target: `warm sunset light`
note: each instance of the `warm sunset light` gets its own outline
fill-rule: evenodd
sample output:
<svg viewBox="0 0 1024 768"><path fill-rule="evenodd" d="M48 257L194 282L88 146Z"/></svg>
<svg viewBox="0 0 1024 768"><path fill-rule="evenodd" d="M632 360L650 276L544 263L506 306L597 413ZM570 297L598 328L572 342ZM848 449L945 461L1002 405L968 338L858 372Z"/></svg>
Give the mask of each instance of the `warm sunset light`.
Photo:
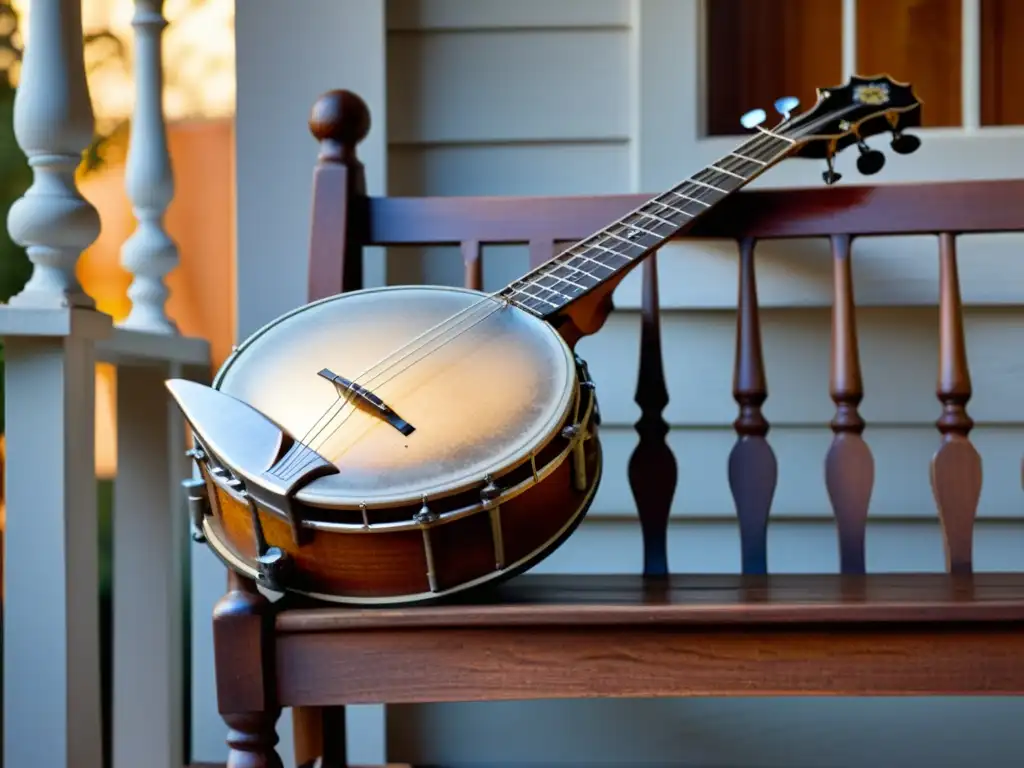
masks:
<svg viewBox="0 0 1024 768"><path fill-rule="evenodd" d="M207 263L206 252L224 253L223 261L231 260L231 242L208 244L211 229L215 236L230 228L230 208L219 196L230 195L230 177L227 164L209 158L230 149L230 124L235 108L234 0L165 0L163 12L168 24L163 34L164 106L179 198L168 213L168 223L182 252L183 265L167 280L172 288L171 308L184 331L210 336L210 329L228 329L218 347L230 344L230 324L218 316L214 320L192 295L188 264L193 258ZM87 74L98 134L106 135L130 118L136 94L132 65L134 51L133 0L82 0ZM100 209L104 227L98 240L84 254L78 265L79 278L96 301L99 309L122 321L130 308L126 292L131 277L118 263L121 246L136 224L124 188L123 158L117 160L79 180L82 194ZM97 365L96 390L96 466L98 477L111 478L116 472L116 369L110 364ZM23 47L31 20L30 0L12 0L20 25L14 44ZM207 167L211 200L188 192L195 187L196 167L203 162ZM19 63L0 58L0 68L8 68L13 82L17 84ZM216 212L212 218L197 226L195 216L198 209ZM230 268L230 264L216 264L206 271L217 276ZM0 524L2 528L3 506L0 500Z"/></svg>
<svg viewBox="0 0 1024 768"><path fill-rule="evenodd" d="M235 95L233 0L166 0L163 11L169 23L164 33L164 105L168 120L223 117L233 115ZM134 7L132 0L83 0L83 25L86 36L109 32L113 39L95 41L86 46L86 62L91 96L99 130L130 117L134 97L131 63L134 43L131 23ZM12 4L18 14L23 40L30 21L29 0L14 0ZM123 45L124 55L117 55Z"/></svg>

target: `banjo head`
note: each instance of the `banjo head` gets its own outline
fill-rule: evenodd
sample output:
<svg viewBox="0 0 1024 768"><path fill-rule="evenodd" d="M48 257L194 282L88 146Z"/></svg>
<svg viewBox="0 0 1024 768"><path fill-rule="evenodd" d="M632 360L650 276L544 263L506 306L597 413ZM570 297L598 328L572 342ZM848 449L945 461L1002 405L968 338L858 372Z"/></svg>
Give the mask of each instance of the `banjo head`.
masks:
<svg viewBox="0 0 1024 768"><path fill-rule="evenodd" d="M559 430L574 400L577 375L572 352L549 323L474 290L434 286L398 286L341 294L302 307L266 325L241 344L219 371L212 386L253 406L337 467L338 473L320 477L295 494L295 499L314 507L374 509L450 495L529 460ZM368 389L414 429L409 435L364 408L358 408L341 398L339 387L320 374L325 368Z"/></svg>

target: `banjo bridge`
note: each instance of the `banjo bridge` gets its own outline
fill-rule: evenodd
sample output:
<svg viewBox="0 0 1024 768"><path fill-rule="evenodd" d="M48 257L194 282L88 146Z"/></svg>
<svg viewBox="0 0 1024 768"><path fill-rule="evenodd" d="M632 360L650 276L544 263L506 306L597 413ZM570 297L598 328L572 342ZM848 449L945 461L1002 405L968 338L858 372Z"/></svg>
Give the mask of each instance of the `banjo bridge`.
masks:
<svg viewBox="0 0 1024 768"><path fill-rule="evenodd" d="M343 394L352 394L354 404L366 411L384 420L405 436L409 436L415 431L414 427L403 419L379 397L366 388L344 377L334 373L330 369L324 368L318 372L318 375L333 383Z"/></svg>

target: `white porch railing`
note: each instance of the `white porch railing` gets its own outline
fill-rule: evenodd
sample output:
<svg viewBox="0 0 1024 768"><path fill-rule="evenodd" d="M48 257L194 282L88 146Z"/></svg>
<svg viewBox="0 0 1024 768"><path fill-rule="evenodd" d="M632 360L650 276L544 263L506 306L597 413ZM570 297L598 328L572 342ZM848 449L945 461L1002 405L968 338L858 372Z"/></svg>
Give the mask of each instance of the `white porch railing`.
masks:
<svg viewBox="0 0 1024 768"><path fill-rule="evenodd" d="M122 263L132 274L130 315L119 328L97 309L74 275L78 258L99 235L99 214L77 189L74 173L93 135L94 119L84 70L80 0L33 0L14 117L17 140L33 168L33 185L9 212L8 229L13 239L27 249L34 273L22 292L0 309L0 330L6 353L6 487L3 765L98 768L101 764L100 679L96 481L94 455L96 362L116 364L118 473L115 483L113 607L113 759L115 767L183 768L183 567L188 528L179 481L187 475L184 426L165 394L163 380L171 376L207 377L210 356L206 340L181 337L165 311L167 291L163 278L178 264L177 248L161 222L174 193L162 105L161 44L163 0L135 0L135 100L126 186L138 225L122 249Z"/></svg>

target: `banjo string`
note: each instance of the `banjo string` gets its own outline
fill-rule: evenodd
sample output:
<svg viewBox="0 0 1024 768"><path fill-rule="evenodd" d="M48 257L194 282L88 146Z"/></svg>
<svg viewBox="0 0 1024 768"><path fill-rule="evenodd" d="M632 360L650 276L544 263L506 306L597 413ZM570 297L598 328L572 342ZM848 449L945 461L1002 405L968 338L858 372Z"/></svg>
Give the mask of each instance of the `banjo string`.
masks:
<svg viewBox="0 0 1024 768"><path fill-rule="evenodd" d="M340 415L340 410L324 420L327 415L341 402L341 410L355 394L351 392L336 399L316 421L310 431L315 430L315 424L324 421L321 427L309 438L309 431L300 443L304 446L289 461L274 473L282 479L286 480L302 472L314 463L319 450L348 420L357 409L353 407L315 446L308 442L314 440ZM453 320L493 299L498 294L490 294L434 326L364 370L355 380L361 387L377 381L380 376L391 371L394 366L425 345L420 345L407 352L406 349L425 336L435 332ZM492 308L477 321L466 327L458 330L437 349L452 341L505 305L503 302ZM755 147L752 156L759 160L769 159L758 152L763 147ZM386 380L377 385L385 384L395 376L407 370L408 366L400 371L396 371ZM388 366L365 379L373 370L385 364ZM730 157L726 162L742 162L742 158ZM397 355L402 355L396 360L391 360ZM431 350L427 355L433 354L436 350Z"/></svg>
<svg viewBox="0 0 1024 768"><path fill-rule="evenodd" d="M315 440L338 415L340 411L331 416L327 416L341 400L342 410L354 393L350 392L345 396L339 396L314 423L301 442L304 448L300 450L275 473L284 480L294 476L313 463L319 450L341 427L356 410L352 409L314 446L307 441ZM406 350L423 337L436 332L454 320L498 297L501 290L486 296L424 332L372 365L359 375L355 381L361 386L374 382L381 376L391 371L394 366L428 344L429 340L407 352ZM481 317L466 327L456 331L436 349L428 352L424 357L434 353L503 307L507 306L507 302L500 302ZM753 146L752 159L768 161L784 153L770 152L766 155L760 153L767 146ZM779 137L776 133L787 121L771 132L765 131L759 141ZM836 118L836 113L812 122L807 127L820 125ZM394 373L381 384L385 384L409 368L412 364ZM742 162L743 158L731 156L723 162ZM383 365L388 366L363 380L370 372ZM310 433L326 418L323 424L310 438ZM854 108L854 104L838 113L839 114ZM736 168L730 169L726 166L724 170L740 170ZM392 360L396 355L401 355L398 359Z"/></svg>
<svg viewBox="0 0 1024 768"><path fill-rule="evenodd" d="M340 394L325 411L313 424L299 442L304 447L282 464L274 474L282 479L288 479L292 466L303 460L305 451L315 451L310 444L330 423L338 414L330 415L340 403L340 409L355 395L350 390L344 394ZM440 330L446 325L472 310L478 309L497 295L491 294L470 305L425 331L393 352L388 357L372 365L357 376L353 382L363 386L374 381L376 377L364 378L374 369L390 358L412 346L417 341L430 334ZM489 308L486 313L464 329L465 332L504 306L505 302L500 302L497 306ZM390 364L395 365L436 339L426 340L418 346L412 348L401 357ZM453 340L461 335L461 331L451 336ZM323 439L328 439L340 425ZM325 422L317 429L321 421Z"/></svg>

